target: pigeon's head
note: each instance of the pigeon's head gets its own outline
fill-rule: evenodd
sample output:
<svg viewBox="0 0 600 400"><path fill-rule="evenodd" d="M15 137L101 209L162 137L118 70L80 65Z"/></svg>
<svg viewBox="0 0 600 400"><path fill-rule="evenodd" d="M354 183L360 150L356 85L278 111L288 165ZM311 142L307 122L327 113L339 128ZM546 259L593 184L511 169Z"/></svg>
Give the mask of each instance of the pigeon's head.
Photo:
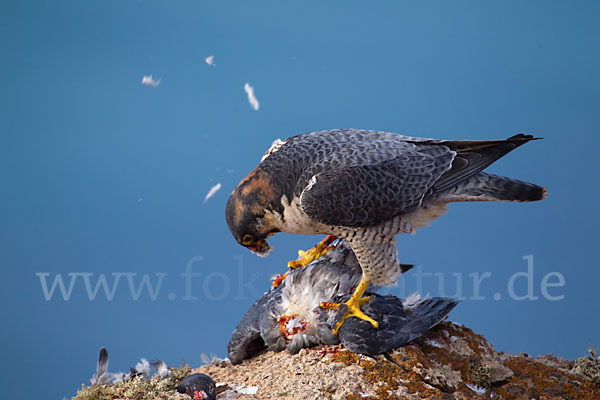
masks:
<svg viewBox="0 0 600 400"><path fill-rule="evenodd" d="M226 206L226 219L228 226L236 241L256 254L263 257L267 255L271 249L266 239L275 233L280 231L281 217L277 212L273 211L281 197L278 193L277 187L271 183L270 177L263 171L257 168L238 184L230 196Z"/></svg>
<svg viewBox="0 0 600 400"><path fill-rule="evenodd" d="M203 390L194 390L193 393L193 397L192 395L193 400L203 400L208 398L208 397L207 393Z"/></svg>
<svg viewBox="0 0 600 400"><path fill-rule="evenodd" d="M183 380L181 384L177 386L177 391L180 393L186 393L194 400L203 400L205 399L212 400L216 399L216 386L213 380L207 375L198 373L189 376Z"/></svg>

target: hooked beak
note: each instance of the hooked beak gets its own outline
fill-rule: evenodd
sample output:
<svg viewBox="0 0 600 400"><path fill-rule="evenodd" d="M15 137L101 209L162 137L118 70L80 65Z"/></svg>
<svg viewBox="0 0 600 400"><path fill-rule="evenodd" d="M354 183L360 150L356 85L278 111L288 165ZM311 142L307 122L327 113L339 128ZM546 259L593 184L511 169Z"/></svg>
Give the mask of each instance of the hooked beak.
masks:
<svg viewBox="0 0 600 400"><path fill-rule="evenodd" d="M262 239L252 244L247 246L247 248L253 252L255 254L261 257L266 257L272 249L268 244L266 240Z"/></svg>

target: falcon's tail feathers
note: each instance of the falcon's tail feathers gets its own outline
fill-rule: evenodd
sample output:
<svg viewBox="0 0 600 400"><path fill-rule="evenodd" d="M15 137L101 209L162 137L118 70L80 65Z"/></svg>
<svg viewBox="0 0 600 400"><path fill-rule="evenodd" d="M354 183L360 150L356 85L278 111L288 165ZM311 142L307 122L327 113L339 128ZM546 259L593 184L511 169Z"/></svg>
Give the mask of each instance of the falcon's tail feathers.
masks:
<svg viewBox="0 0 600 400"><path fill-rule="evenodd" d="M443 193L441 197L445 200L450 202L455 201L504 201L523 202L538 201L546 198L547 192L545 188L534 184L500 176L484 173L480 173L461 182L452 188Z"/></svg>
<svg viewBox="0 0 600 400"><path fill-rule="evenodd" d="M452 167L441 176L435 183L432 191L440 193L476 175L480 172L499 159L518 147L532 140L539 140L542 138L536 138L531 135L518 134L504 140L480 141L446 141L442 143L457 153L452 163Z"/></svg>
<svg viewBox="0 0 600 400"><path fill-rule="evenodd" d="M410 264L400 264L400 267L401 273L404 273L414 268L414 265Z"/></svg>

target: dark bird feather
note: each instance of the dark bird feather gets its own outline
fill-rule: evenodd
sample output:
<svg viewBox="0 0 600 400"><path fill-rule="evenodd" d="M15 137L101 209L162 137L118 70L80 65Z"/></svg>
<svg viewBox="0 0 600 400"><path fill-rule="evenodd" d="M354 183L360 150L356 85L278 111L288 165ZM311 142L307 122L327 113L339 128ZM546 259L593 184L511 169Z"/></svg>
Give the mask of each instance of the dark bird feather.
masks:
<svg viewBox="0 0 600 400"><path fill-rule="evenodd" d="M337 337L331 333L344 306L335 311L322 309L319 303L346 300L360 279L361 272L356 258L348 246L342 243L306 267L289 272L282 285L268 292L251 306L234 331L228 345L228 357L233 364L237 364L265 350L297 352L302 348L324 344L331 345L341 343L354 352L368 354L378 354L403 345L422 335L444 318L457 304L456 300L444 298L434 298L416 302L409 307L396 297L371 295L373 300L362 307L367 313L380 319L382 325L377 329L373 329L370 324L352 317L343 325ZM294 308L298 320L308 324L306 329L287 337L282 334L282 324L277 320L291 310L290 303L304 301L309 305L301 309ZM371 292L376 291L377 287L371 286ZM315 298L306 299L307 293Z"/></svg>

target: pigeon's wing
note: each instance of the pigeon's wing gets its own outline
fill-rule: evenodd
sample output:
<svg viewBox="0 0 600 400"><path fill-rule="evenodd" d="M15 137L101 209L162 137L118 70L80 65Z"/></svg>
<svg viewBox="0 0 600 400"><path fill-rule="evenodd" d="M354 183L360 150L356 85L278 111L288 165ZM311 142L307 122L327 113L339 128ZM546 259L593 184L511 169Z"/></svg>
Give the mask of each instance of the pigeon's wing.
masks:
<svg viewBox="0 0 600 400"><path fill-rule="evenodd" d="M269 313L269 308L274 304L278 303L281 296L279 287L266 294L254 303L239 323L233 332L227 347L228 353L228 357L232 364L239 364L245 359L250 358L259 353L267 347L261 333L266 318L267 320Z"/></svg>
<svg viewBox="0 0 600 400"><path fill-rule="evenodd" d="M407 311L408 323L401 328L409 335L409 339L407 343L421 336L440 322L458 305L459 301L451 298L444 298L437 297L426 299ZM399 346L405 343L397 345Z"/></svg>
<svg viewBox="0 0 600 400"><path fill-rule="evenodd" d="M341 145L333 152L325 155L308 169L306 174L312 174L300 196L301 207L310 217L324 224L355 227L365 227L377 225L419 205L424 197L434 184L451 166L456 153L446 146L410 143L400 140L372 140Z"/></svg>
<svg viewBox="0 0 600 400"><path fill-rule="evenodd" d="M280 331L280 326L277 320L277 316L283 314L282 309L282 297L283 285L280 285L269 293L273 294L269 298L259 322L260 335L267 349L271 351L278 352L283 350L287 347L287 343Z"/></svg>
<svg viewBox="0 0 600 400"><path fill-rule="evenodd" d="M369 322L355 318L350 318L341 326L338 335L342 344L352 352L370 355L380 354L392 349L402 346L421 336L438 323L459 303L455 300L447 298L433 298L422 301L410 311L405 311L400 300L394 297L384 297L376 295L371 295L374 300L362 306L363 312L378 321L379 327L374 330Z"/></svg>

